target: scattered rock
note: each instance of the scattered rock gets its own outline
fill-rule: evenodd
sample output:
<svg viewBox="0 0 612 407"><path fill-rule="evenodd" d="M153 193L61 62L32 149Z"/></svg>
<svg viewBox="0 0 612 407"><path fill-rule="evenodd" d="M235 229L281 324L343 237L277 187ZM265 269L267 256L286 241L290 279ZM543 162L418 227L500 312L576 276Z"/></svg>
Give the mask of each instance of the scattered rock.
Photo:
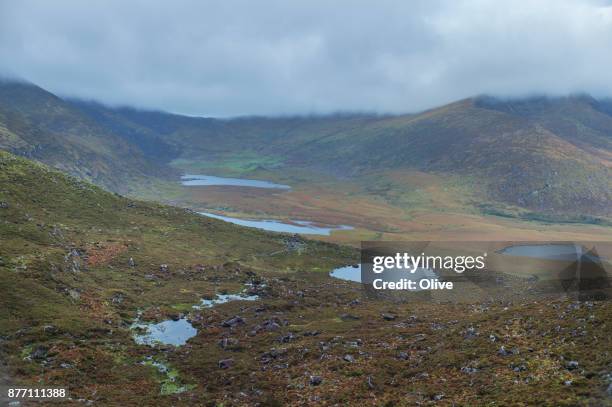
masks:
<svg viewBox="0 0 612 407"><path fill-rule="evenodd" d="M244 319L238 316L236 316L234 317L229 319L222 322L222 326L225 327L234 327L238 325L243 324L245 323Z"/></svg>
<svg viewBox="0 0 612 407"><path fill-rule="evenodd" d="M39 346L30 354L31 358L37 360L41 360L46 359L48 352L48 348L44 346L40 345L42 346Z"/></svg>
<svg viewBox="0 0 612 407"><path fill-rule="evenodd" d="M320 331L316 330L312 331L308 331L303 334L303 336L307 337L310 336L318 336L320 333Z"/></svg>
<svg viewBox="0 0 612 407"><path fill-rule="evenodd" d="M284 335L283 335L279 338L279 342L283 343L287 343L290 342L296 338L296 337L293 333L289 332L288 334Z"/></svg>
<svg viewBox="0 0 612 407"><path fill-rule="evenodd" d="M309 382L311 386L317 386L321 384L323 380L320 376L318 376L312 375L311 377L310 375L310 380Z"/></svg>
<svg viewBox="0 0 612 407"><path fill-rule="evenodd" d="M461 372L469 374L473 374L479 371L478 370L478 369L474 367L468 367L466 366L461 368Z"/></svg>
<svg viewBox="0 0 612 407"><path fill-rule="evenodd" d="M122 293L116 292L118 293L114 293L111 298L111 302L114 304L121 304L124 300L124 296Z"/></svg>
<svg viewBox="0 0 612 407"><path fill-rule="evenodd" d="M477 328L472 327L468 327L464 336L464 339L471 339L476 338L479 334L476 329Z"/></svg>
<svg viewBox="0 0 612 407"><path fill-rule="evenodd" d="M66 270L71 272L76 273L81 271L82 262L81 255L78 250L73 248L65 255L64 260L66 266Z"/></svg>
<svg viewBox="0 0 612 407"><path fill-rule="evenodd" d="M351 355L350 354L346 354L345 356L344 354L343 360L350 363L354 363L355 362L355 358Z"/></svg>
<svg viewBox="0 0 612 407"><path fill-rule="evenodd" d="M374 389L375 387L372 376L368 376L366 382L369 389Z"/></svg>
<svg viewBox="0 0 612 407"><path fill-rule="evenodd" d="M564 385L567 386L571 386L573 382L572 380L566 380L565 382L564 380Z"/></svg>
<svg viewBox="0 0 612 407"><path fill-rule="evenodd" d="M167 264L161 264L160 267L160 271L165 273L169 271L169 268Z"/></svg>
<svg viewBox="0 0 612 407"><path fill-rule="evenodd" d="M234 348L238 346L239 344L239 340L234 338L228 338L226 337L219 340L218 345L223 349Z"/></svg>
<svg viewBox="0 0 612 407"><path fill-rule="evenodd" d="M359 317L351 314L345 313L340 315L340 319L344 321L355 320L359 320Z"/></svg>
<svg viewBox="0 0 612 407"><path fill-rule="evenodd" d="M47 334L51 334L52 335L58 332L58 330L56 326L48 324L50 325L46 325L43 327L43 331Z"/></svg>
<svg viewBox="0 0 612 407"><path fill-rule="evenodd" d="M579 366L579 362L575 361L572 360L572 361L567 362L566 367L569 370L574 370L578 368Z"/></svg>
<svg viewBox="0 0 612 407"><path fill-rule="evenodd" d="M266 320L262 325L263 329L267 331L276 331L280 329L282 327L281 326L277 321L270 319L271 320Z"/></svg>
<svg viewBox="0 0 612 407"><path fill-rule="evenodd" d="M76 289L69 289L68 292L68 294L73 300L78 301L80 298L80 292Z"/></svg>
<svg viewBox="0 0 612 407"><path fill-rule="evenodd" d="M132 268L136 266L136 264L133 258L131 256L128 261L128 263L129 267L133 267Z"/></svg>
<svg viewBox="0 0 612 407"><path fill-rule="evenodd" d="M396 319L397 318L396 315L388 313L384 313L380 315L382 316L382 318L387 321L391 321Z"/></svg>
<svg viewBox="0 0 612 407"><path fill-rule="evenodd" d="M225 359L219 360L218 365L220 369L227 369L233 366L234 364L234 360L230 358L231 359Z"/></svg>
<svg viewBox="0 0 612 407"><path fill-rule="evenodd" d="M407 352L401 351L398 354L398 359L404 360L408 360L409 358L409 354Z"/></svg>
<svg viewBox="0 0 612 407"><path fill-rule="evenodd" d="M8 202L2 201L0 203L0 209L8 209L9 207L9 206Z"/></svg>

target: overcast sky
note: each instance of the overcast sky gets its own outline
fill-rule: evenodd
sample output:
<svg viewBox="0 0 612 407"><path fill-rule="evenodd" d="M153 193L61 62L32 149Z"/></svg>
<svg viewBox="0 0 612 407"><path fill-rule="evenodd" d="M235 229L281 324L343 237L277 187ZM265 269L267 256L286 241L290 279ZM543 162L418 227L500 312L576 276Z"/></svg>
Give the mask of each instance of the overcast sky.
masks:
<svg viewBox="0 0 612 407"><path fill-rule="evenodd" d="M20 76L58 94L98 100L112 105L129 105L203 116L268 115L344 111L413 112L480 93L511 96L587 92L597 96L612 96L612 8L603 1L531 0L518 1L442 0L411 1L307 0L225 0L211 1L53 0L0 0L0 74Z"/></svg>

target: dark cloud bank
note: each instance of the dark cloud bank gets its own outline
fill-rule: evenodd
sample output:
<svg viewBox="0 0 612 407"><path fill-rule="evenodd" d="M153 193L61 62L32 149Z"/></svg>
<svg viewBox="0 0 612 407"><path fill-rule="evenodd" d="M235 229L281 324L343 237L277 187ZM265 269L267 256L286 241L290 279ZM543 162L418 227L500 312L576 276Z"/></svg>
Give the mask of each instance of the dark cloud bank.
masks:
<svg viewBox="0 0 612 407"><path fill-rule="evenodd" d="M0 2L0 70L5 75L18 75L59 94L100 100L109 104L124 104L196 115L225 116L252 114L283 114L345 111L408 112L427 108L480 93L509 96L587 92L597 96L612 96L612 8L606 2L557 0L492 1L465 0L433 1L262 1L240 0L217 1L23 0Z"/></svg>

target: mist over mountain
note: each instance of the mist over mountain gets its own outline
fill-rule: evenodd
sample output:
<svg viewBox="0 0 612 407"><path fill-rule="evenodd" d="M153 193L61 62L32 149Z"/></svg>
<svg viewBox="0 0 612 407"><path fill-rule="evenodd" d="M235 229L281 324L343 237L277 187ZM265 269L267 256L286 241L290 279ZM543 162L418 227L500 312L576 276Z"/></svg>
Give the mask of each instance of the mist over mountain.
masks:
<svg viewBox="0 0 612 407"><path fill-rule="evenodd" d="M201 118L128 108L110 108L95 102L62 99L32 84L4 81L0 86L0 146L11 152L36 159L119 192L125 192L130 179L172 178L177 176L177 170L167 164L176 158L206 159L232 151L250 150L279 157L283 165L312 169L343 177L356 177L376 171L411 168L438 174L452 174L478 179L485 198L541 212L584 214L610 216L612 194L612 102L583 95L556 98L500 99L487 96L474 97L416 114L378 116L369 114L281 117L249 117L230 119Z"/></svg>

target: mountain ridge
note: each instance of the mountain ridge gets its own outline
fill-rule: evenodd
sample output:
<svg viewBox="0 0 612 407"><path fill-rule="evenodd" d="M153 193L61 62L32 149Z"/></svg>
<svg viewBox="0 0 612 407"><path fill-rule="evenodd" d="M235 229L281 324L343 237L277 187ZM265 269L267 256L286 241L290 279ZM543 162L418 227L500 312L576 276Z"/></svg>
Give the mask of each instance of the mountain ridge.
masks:
<svg viewBox="0 0 612 407"><path fill-rule="evenodd" d="M345 114L324 116L267 117L247 117L228 119L183 116L169 113L110 107L94 102L59 98L37 87L33 89L0 83L0 147L19 154L33 157L119 192L126 177L145 179L160 177L170 179L181 171L170 163L178 159L205 162L218 160L241 151L265 157L273 157L280 167L303 168L345 177L360 177L380 170L413 169L440 174L452 174L476 179L484 199L546 213L562 213L610 216L612 195L612 102L581 95L556 98L500 99L484 95L468 98L416 114L390 115ZM57 153L40 151L40 147L60 149ZM57 154L62 154L68 165L58 161Z"/></svg>

